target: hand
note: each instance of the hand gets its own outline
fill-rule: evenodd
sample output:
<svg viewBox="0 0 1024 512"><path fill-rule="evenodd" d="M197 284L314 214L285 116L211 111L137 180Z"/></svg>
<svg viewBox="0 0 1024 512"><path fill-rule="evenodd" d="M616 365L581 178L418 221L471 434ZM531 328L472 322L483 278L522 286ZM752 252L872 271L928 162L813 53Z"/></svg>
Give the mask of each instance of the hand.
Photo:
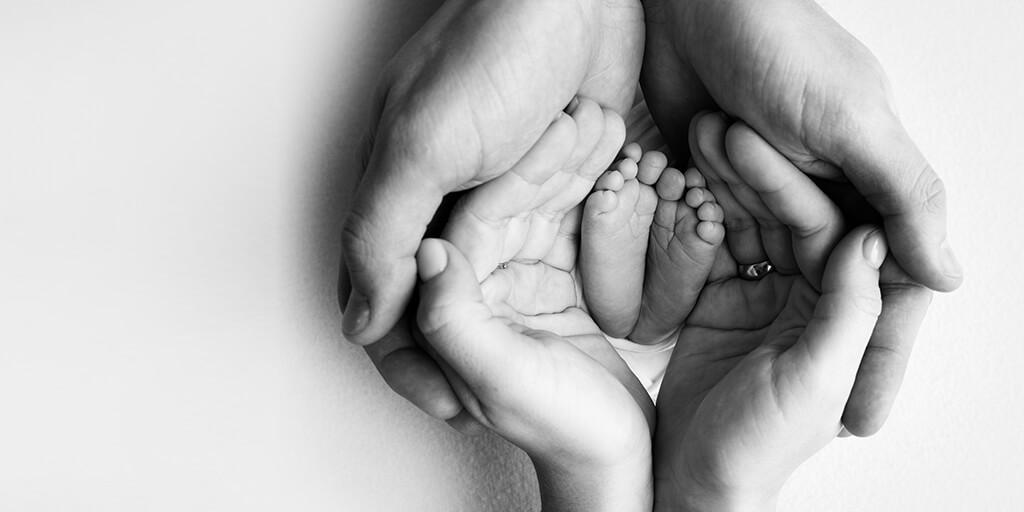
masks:
<svg viewBox="0 0 1024 512"><path fill-rule="evenodd" d="M549 256L534 263L511 262L478 284L471 265L453 245L437 239L423 240L417 258L422 284L418 323L466 410L477 421L524 449L531 457L537 469L545 510L651 510L650 429L653 424L653 406L645 391L582 307L575 270L576 239L570 232L579 228L579 216L569 216Z"/></svg>
<svg viewBox="0 0 1024 512"><path fill-rule="evenodd" d="M642 11L638 0L582 0L551 2L539 0L499 0L484 2L449 0L391 62L378 90L376 123L371 129L371 148L365 174L343 229L343 265L340 292L345 310L344 332L349 340L362 344L376 343L366 349L386 380L395 390L432 415L446 419L456 416L461 408L436 364L416 346L404 325L395 326L408 303L415 280L414 256L427 224L446 193L478 185L505 173L535 144L552 119L577 95L591 98L603 106L624 114L633 100L643 44Z"/></svg>
<svg viewBox="0 0 1024 512"><path fill-rule="evenodd" d="M749 0L693 1L655 0L645 4L648 20L647 43L642 81L650 109L678 157L686 157L687 121L699 110L715 105L746 123L803 172L813 176L846 180L881 214L895 260L918 282L936 290L952 290L960 284L963 274L946 241L944 186L904 129L895 113L886 77L872 54L810 0ZM892 287L884 299L883 315L877 334L872 342L844 419L853 434L868 435L880 428L895 396L914 339L897 310L908 304L915 309L930 296L911 285L901 290ZM727 216L726 221L731 246L757 228Z"/></svg>
<svg viewBox="0 0 1024 512"><path fill-rule="evenodd" d="M882 307L882 286L888 286L885 270L880 273L887 247L882 231L868 226L858 227L835 245L845 230L839 208L803 174L743 124L734 126L727 136L720 116L706 113L693 122L694 159L709 183L722 184L722 208L759 220L761 250L778 268L758 281L740 279L731 245L722 247L710 280L680 333L659 397L655 449L657 507L673 510L769 509L786 479L804 461L835 437L842 427L842 414ZM923 309L902 311L919 323Z"/></svg>
<svg viewBox="0 0 1024 512"><path fill-rule="evenodd" d="M710 285L679 339L661 390L655 452L656 501L658 510L772 510L781 487L797 467L832 440L842 428L841 417L865 349L881 309L879 272L887 247L881 230L861 226L845 237L832 254L827 267L821 295L802 277L773 274L756 283L729 277ZM736 307L725 315L720 307Z"/></svg>

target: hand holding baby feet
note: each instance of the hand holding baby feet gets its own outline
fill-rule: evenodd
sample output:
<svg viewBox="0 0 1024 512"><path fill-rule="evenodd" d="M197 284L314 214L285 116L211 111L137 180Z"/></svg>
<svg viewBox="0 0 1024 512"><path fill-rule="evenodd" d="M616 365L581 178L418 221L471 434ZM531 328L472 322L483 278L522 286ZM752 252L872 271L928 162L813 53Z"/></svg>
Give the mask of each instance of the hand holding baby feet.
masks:
<svg viewBox="0 0 1024 512"><path fill-rule="evenodd" d="M867 226L857 228L841 241L828 261L820 297L802 280L789 285L788 298L776 321L758 330L731 335L722 329L704 327L684 332L672 360L659 403L659 424L655 447L656 510L773 510L781 487L797 467L832 440L843 428L840 420L868 342L880 313L879 269L885 257L886 245L881 230ZM699 355L700 350L712 350L714 360ZM694 343L698 335L707 342Z"/></svg>
<svg viewBox="0 0 1024 512"><path fill-rule="evenodd" d="M533 262L542 259L551 249L563 219L589 192L600 173L608 167L623 142L625 130L622 118L610 109L603 109L592 99L576 98L563 113L559 113L535 145L505 174L476 188L457 203L445 227L443 237L456 246L470 261L480 282L500 265L512 261Z"/></svg>
<svg viewBox="0 0 1024 512"><path fill-rule="evenodd" d="M577 95L587 97L616 112L625 113L634 97L643 45L643 13L639 0L578 0L553 2L542 0L495 0L486 2L448 0L388 64L371 111L374 118L366 133L367 151L364 171L342 230L342 274L339 280L339 301L344 309L343 331L347 340L367 346L367 353L386 381L397 392L436 418L449 419L461 409L438 366L415 343L403 319L415 284L415 252L444 195L485 183L505 173L537 143L555 115Z"/></svg>
<svg viewBox="0 0 1024 512"><path fill-rule="evenodd" d="M579 305L575 281L570 273L573 259L561 259L566 252L556 248L552 261L529 264L514 262L479 284L469 263L454 246L442 240L426 239L416 256L422 284L418 323L429 346L436 353L460 401L474 419L524 449L536 465L545 510L651 510L650 427L644 413L652 414L652 405L635 379ZM564 243L575 244L574 239L563 237ZM567 260L570 269L559 268Z"/></svg>
<svg viewBox="0 0 1024 512"><path fill-rule="evenodd" d="M803 174L751 131L732 131L721 115L704 113L691 124L691 148L696 162L723 207L726 226L740 228L729 234L712 269L710 280L682 328L661 389L655 444L656 509L673 510L733 510L739 508L770 509L782 485L795 468L839 433L844 410L881 309L880 272L887 246L880 230L861 226L843 238L843 220L838 208ZM753 281L740 270L762 260L782 263Z"/></svg>

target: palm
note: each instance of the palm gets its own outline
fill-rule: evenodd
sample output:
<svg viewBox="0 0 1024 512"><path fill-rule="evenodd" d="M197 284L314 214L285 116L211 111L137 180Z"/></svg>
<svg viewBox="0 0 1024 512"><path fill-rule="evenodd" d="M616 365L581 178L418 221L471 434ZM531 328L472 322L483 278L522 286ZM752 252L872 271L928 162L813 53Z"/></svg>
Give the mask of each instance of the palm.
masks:
<svg viewBox="0 0 1024 512"><path fill-rule="evenodd" d="M794 344L811 318L818 298L818 292L802 276L773 273L758 281L744 281L734 273L716 276L704 289L693 312L681 330L661 391L656 445L678 451L670 460L658 462L657 476L673 482L680 475L730 475L732 479L714 485L771 487L779 482L764 480L790 474L767 465L779 462L758 452L768 453L770 447L750 440L771 441L774 437L783 436L792 426L787 421L823 417L793 411L777 384L778 380L792 377L779 364L778 355ZM805 457L795 452L787 466L795 467ZM731 467L732 461L744 461L743 467ZM765 467L754 467L750 461L759 461ZM723 247L724 258L735 266Z"/></svg>
<svg viewBox="0 0 1024 512"><path fill-rule="evenodd" d="M601 461L615 461L649 445L649 432L653 425L653 405L644 390L586 312L581 299L575 267L576 243L573 236L559 236L546 256L538 261L513 261L494 271L480 285L481 300L473 310L487 317L488 333L475 343L501 343L505 355L498 366L491 369L481 381L465 375L468 386L457 390L466 409L480 422L532 453L562 453L583 454ZM579 216L569 215L564 225L576 230ZM420 319L428 325L439 324L428 317Z"/></svg>

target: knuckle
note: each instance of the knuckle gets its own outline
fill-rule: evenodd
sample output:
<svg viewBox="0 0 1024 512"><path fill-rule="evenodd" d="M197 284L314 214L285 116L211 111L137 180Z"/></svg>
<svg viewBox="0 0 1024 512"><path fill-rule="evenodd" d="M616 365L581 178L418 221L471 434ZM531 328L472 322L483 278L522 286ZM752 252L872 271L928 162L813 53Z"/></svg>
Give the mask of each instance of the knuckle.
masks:
<svg viewBox="0 0 1024 512"><path fill-rule="evenodd" d="M923 211L930 214L943 213L946 208L946 192L944 183L934 172L929 164L924 164L917 173L914 185L914 193L919 199L920 205Z"/></svg>
<svg viewBox="0 0 1024 512"><path fill-rule="evenodd" d="M342 253L345 264L351 272L360 272L369 262L374 252L373 248L375 245L372 233L376 232L372 225L372 221L359 210L353 209L348 215L343 225L341 236Z"/></svg>

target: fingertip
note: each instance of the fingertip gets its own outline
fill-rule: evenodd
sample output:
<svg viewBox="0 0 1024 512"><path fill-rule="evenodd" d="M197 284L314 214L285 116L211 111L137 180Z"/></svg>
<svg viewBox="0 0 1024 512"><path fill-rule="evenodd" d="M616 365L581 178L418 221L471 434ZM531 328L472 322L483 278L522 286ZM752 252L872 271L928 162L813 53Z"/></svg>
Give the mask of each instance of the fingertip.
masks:
<svg viewBox="0 0 1024 512"><path fill-rule="evenodd" d="M427 281L435 277L441 273L447 268L448 262L448 253L441 240L437 239L424 239L421 243L416 257L418 274L422 281Z"/></svg>
<svg viewBox="0 0 1024 512"><path fill-rule="evenodd" d="M948 240L944 240L940 246L940 250L942 266L947 282L945 287L942 291L952 291L959 287L962 283L964 278L963 268L952 247Z"/></svg>
<svg viewBox="0 0 1024 512"><path fill-rule="evenodd" d="M964 278L962 266L948 241L944 239L940 242L933 242L938 236L924 232L920 227L910 224L905 221L895 222L887 220L885 224L887 232L891 234L891 252L902 268L916 281L935 291L944 292L954 291L962 285Z"/></svg>
<svg viewBox="0 0 1024 512"><path fill-rule="evenodd" d="M421 350L414 348L408 348L393 352L381 360L378 369L384 379L395 392L432 417L445 421L457 416L464 409L437 363Z"/></svg>
<svg viewBox="0 0 1024 512"><path fill-rule="evenodd" d="M823 292L835 292L846 293L853 290L863 290L865 299L869 290L872 297L879 296L879 270L887 252L886 240L883 231L876 226L864 225L856 228L843 238L835 248L827 263L823 283ZM868 311L874 311L874 306ZM880 297L878 301L880 307Z"/></svg>
<svg viewBox="0 0 1024 512"><path fill-rule="evenodd" d="M462 434L473 437L486 433L488 429L478 421L465 409L461 409L457 414L447 419L446 422L450 427Z"/></svg>
<svg viewBox="0 0 1024 512"><path fill-rule="evenodd" d="M863 256L871 268L878 270L881 266L887 253L887 244L883 233L880 229L876 228L866 235L862 243Z"/></svg>
<svg viewBox="0 0 1024 512"><path fill-rule="evenodd" d="M370 307L368 299L359 290L352 288L345 306L343 317L342 330L347 339L357 344L368 344L375 340L365 338L361 336L366 330L370 323Z"/></svg>
<svg viewBox="0 0 1024 512"><path fill-rule="evenodd" d="M848 434L857 437L869 437L878 433L884 425L887 415L849 416L848 418L848 413L844 413L843 420L845 428ZM848 403L847 412L850 408Z"/></svg>

